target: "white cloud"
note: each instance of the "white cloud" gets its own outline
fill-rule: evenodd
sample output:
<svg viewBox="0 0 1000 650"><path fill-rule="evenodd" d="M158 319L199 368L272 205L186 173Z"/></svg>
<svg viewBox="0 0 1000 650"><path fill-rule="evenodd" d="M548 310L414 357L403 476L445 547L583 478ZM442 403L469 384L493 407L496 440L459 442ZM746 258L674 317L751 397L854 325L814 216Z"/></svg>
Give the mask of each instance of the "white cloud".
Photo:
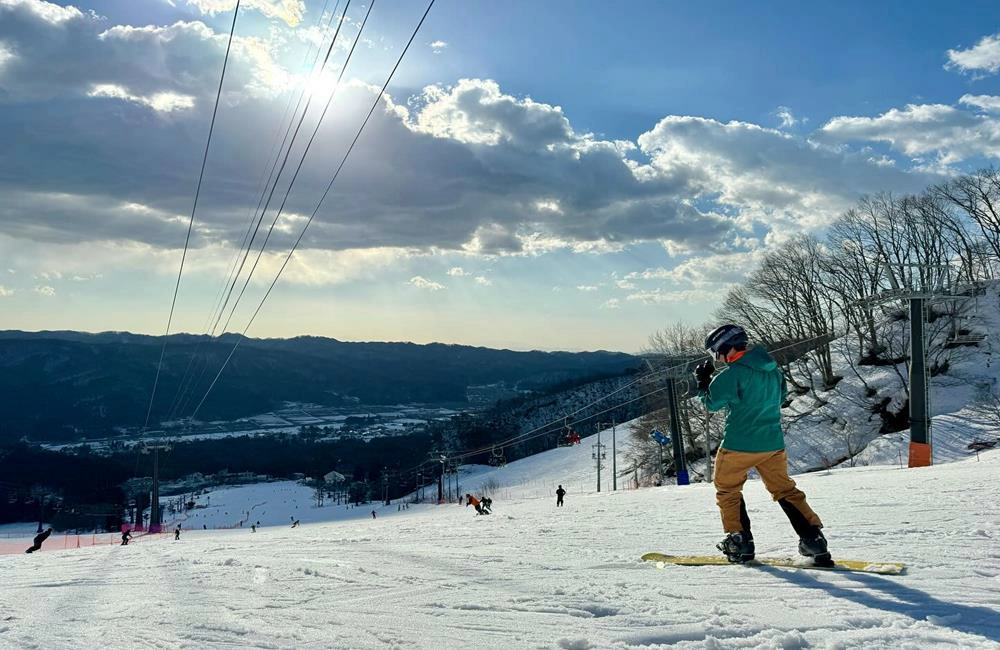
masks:
<svg viewBox="0 0 1000 650"><path fill-rule="evenodd" d="M802 120L797 119L789 108L784 106L780 106L775 110L774 114L780 121L781 128L789 128L794 126Z"/></svg>
<svg viewBox="0 0 1000 650"><path fill-rule="evenodd" d="M636 285L632 282L626 279L620 279L615 281L615 285L619 288L625 290L630 290L634 289Z"/></svg>
<svg viewBox="0 0 1000 650"><path fill-rule="evenodd" d="M563 211L558 201L552 200L540 200L535 202L535 207L538 211L542 212L546 211L558 214L563 214Z"/></svg>
<svg viewBox="0 0 1000 650"><path fill-rule="evenodd" d="M305 0L243 0L241 8L255 9L266 17L279 19L293 27L301 22L305 9ZM187 4L196 8L203 14L213 15L221 13L231 13L235 10L236 0L187 0Z"/></svg>
<svg viewBox="0 0 1000 650"><path fill-rule="evenodd" d="M74 6L70 5L64 7L57 4L41 0L0 0L0 8L4 7L24 10L44 21L53 25L60 25L72 20L83 16L82 12Z"/></svg>
<svg viewBox="0 0 1000 650"><path fill-rule="evenodd" d="M616 298L612 298L603 303L600 307L601 309L614 310L620 308L620 300Z"/></svg>
<svg viewBox="0 0 1000 650"><path fill-rule="evenodd" d="M577 285L577 290L584 292L594 292L598 290L598 287L593 285Z"/></svg>
<svg viewBox="0 0 1000 650"><path fill-rule="evenodd" d="M949 49L947 52L948 62L945 67L956 69L963 73L976 72L984 72L992 74L1000 71L1000 33L991 35L985 36L973 47L962 50Z"/></svg>
<svg viewBox="0 0 1000 650"><path fill-rule="evenodd" d="M980 95L974 95L966 94L959 99L959 103L978 108L985 112L991 113L994 112L1000 112L1000 96Z"/></svg>
<svg viewBox="0 0 1000 650"><path fill-rule="evenodd" d="M9 289L0 284L0 298L12 296L15 293L13 289Z"/></svg>
<svg viewBox="0 0 1000 650"><path fill-rule="evenodd" d="M13 51L7 48L4 43L0 42L0 68L2 68L6 62L13 60L15 56Z"/></svg>
<svg viewBox="0 0 1000 650"><path fill-rule="evenodd" d="M624 280L629 284L619 283L619 287L628 290L633 288L631 281L647 281L668 282L678 287L703 288L721 288L744 281L749 273L758 266L763 250L753 250L742 252L710 255L702 257L691 258L669 269L663 267L651 268L627 274Z"/></svg>
<svg viewBox="0 0 1000 650"><path fill-rule="evenodd" d="M913 158L934 154L939 165L948 165L977 156L1000 156L1000 120L943 104L910 105L902 109L892 109L877 117L834 117L821 130L821 137L831 142L874 141L884 142ZM976 106L987 102L967 97L965 103Z"/></svg>
<svg viewBox="0 0 1000 650"><path fill-rule="evenodd" d="M497 146L503 143L534 150L571 143L576 137L560 107L536 102L529 98L519 99L501 92L499 84L492 80L462 79L453 87L437 85L425 87L420 98L422 107L411 126L416 131L473 145Z"/></svg>
<svg viewBox="0 0 1000 650"><path fill-rule="evenodd" d="M50 286L46 285L36 286L33 291L38 294L43 296L50 297L54 296L56 292L54 288Z"/></svg>
<svg viewBox="0 0 1000 650"><path fill-rule="evenodd" d="M461 267L453 267L447 271L447 275L455 277L464 277L472 274L468 272Z"/></svg>
<svg viewBox="0 0 1000 650"><path fill-rule="evenodd" d="M491 286L493 281L484 276L476 276L474 279L477 284L484 286Z"/></svg>
<svg viewBox="0 0 1000 650"><path fill-rule="evenodd" d="M463 247L470 252L484 254L518 253L523 250L522 241L511 227L496 223L489 223L478 227Z"/></svg>
<svg viewBox="0 0 1000 650"><path fill-rule="evenodd" d="M442 40L437 40L430 43L429 45L432 50L433 54L439 54L448 47L448 43Z"/></svg>
<svg viewBox="0 0 1000 650"><path fill-rule="evenodd" d="M628 295L625 300L639 302L649 305L668 303L680 303L699 302L704 301L714 295L702 291L692 290L669 291L660 289L655 289L648 291L639 291Z"/></svg>
<svg viewBox="0 0 1000 650"><path fill-rule="evenodd" d="M910 191L922 187L924 178L869 164L863 156L834 151L778 130L738 121L723 123L711 119L689 116L668 116L638 138L639 148L651 158L649 169L640 173L685 181L688 201L681 204L681 209L696 212L691 198L711 199L719 205L719 220L733 220L745 234L757 225L797 232L813 230L824 227L855 202L860 195L880 191ZM713 238L717 244L732 240L740 231Z"/></svg>
<svg viewBox="0 0 1000 650"><path fill-rule="evenodd" d="M418 288L434 291L445 289L445 286L439 283L425 279L421 276L414 276L409 280L409 284Z"/></svg>
<svg viewBox="0 0 1000 650"><path fill-rule="evenodd" d="M149 96L142 96L130 94L126 88L113 84L100 84L95 86L87 93L88 97L97 98L110 98L119 99L147 106L155 111L165 113L193 108L195 104L195 97L169 92L155 93Z"/></svg>

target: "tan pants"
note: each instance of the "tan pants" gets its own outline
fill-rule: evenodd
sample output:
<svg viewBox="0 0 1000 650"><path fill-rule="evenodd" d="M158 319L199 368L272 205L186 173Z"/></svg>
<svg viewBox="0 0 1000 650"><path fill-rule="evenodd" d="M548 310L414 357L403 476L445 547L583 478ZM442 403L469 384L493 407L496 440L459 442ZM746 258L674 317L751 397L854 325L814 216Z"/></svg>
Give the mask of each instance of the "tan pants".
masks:
<svg viewBox="0 0 1000 650"><path fill-rule="evenodd" d="M795 483L788 475L787 457L784 450L755 453L734 451L720 448L717 454L714 481L717 492L717 502L721 512L723 526L726 533L739 532L745 527L741 521L742 488L747 478L748 471L752 468L756 468L765 486L775 501L783 500L795 508L809 525L822 527L821 520L807 503L805 494L797 488Z"/></svg>

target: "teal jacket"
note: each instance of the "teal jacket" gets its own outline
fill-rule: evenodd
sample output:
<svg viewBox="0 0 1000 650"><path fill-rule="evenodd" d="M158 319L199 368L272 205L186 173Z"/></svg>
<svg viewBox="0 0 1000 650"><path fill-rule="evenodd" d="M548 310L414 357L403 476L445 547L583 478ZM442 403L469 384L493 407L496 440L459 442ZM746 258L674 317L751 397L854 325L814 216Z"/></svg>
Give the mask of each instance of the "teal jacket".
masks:
<svg viewBox="0 0 1000 650"><path fill-rule="evenodd" d="M749 349L743 357L729 365L715 376L707 391L701 391L699 397L708 410L713 412L728 408L728 413L722 447L728 450L746 452L764 452L784 449L784 440L781 425L781 406L787 394L786 381L776 362L763 347L754 347Z"/></svg>

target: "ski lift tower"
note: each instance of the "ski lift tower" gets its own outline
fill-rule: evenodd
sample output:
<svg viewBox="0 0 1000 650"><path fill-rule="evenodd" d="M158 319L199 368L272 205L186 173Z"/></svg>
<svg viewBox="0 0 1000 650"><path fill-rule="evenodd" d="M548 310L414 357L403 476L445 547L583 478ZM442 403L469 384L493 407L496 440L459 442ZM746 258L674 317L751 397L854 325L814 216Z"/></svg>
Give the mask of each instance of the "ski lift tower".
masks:
<svg viewBox="0 0 1000 650"><path fill-rule="evenodd" d="M651 373L662 375L666 396L667 407L669 411L670 435L673 447L674 467L677 485L689 485L690 483L680 425L680 411L679 407L680 399L692 396L693 394L690 380L695 364L704 359L706 355L679 355L665 357L665 367L658 369L654 368L648 357L646 361Z"/></svg>
<svg viewBox="0 0 1000 650"><path fill-rule="evenodd" d="M698 392L692 379L696 365L709 357L704 354L689 354L685 355L649 355L644 358L652 376L662 375L670 421L670 436L672 444L677 485L688 485L690 480L687 468L683 439L681 434L679 405L681 401L697 396ZM782 346L780 352L776 350L774 356L779 363L787 363L833 340L833 336L829 334L819 336ZM712 474L712 462L707 417L706 413L705 434L706 482ZM655 368L651 360L656 360L661 364L660 368Z"/></svg>
<svg viewBox="0 0 1000 650"><path fill-rule="evenodd" d="M152 489L150 508L150 518L148 532L153 533L158 533L162 531L162 525L160 508L159 503L159 470L158 459L160 451L169 451L172 446L162 443L145 443L143 447L143 453L152 453L154 462L153 466ZM141 524L141 512L139 515Z"/></svg>
<svg viewBox="0 0 1000 650"><path fill-rule="evenodd" d="M908 467L924 467L932 464L932 439L927 368L926 339L925 331L927 303L942 300L954 300L958 296L952 287L951 276L951 266L946 264L900 263L887 263L884 268L892 290L867 299L868 302L879 303L906 301L909 307L910 335L909 402L910 436Z"/></svg>

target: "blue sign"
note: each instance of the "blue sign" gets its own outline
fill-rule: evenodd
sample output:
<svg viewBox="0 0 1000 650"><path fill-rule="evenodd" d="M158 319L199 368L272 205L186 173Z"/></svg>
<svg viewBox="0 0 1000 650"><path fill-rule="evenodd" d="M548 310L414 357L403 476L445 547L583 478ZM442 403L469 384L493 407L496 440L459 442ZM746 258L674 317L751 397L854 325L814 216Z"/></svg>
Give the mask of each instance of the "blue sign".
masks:
<svg viewBox="0 0 1000 650"><path fill-rule="evenodd" d="M654 430L650 434L653 439L660 445L666 445L670 444L670 439L658 430Z"/></svg>

